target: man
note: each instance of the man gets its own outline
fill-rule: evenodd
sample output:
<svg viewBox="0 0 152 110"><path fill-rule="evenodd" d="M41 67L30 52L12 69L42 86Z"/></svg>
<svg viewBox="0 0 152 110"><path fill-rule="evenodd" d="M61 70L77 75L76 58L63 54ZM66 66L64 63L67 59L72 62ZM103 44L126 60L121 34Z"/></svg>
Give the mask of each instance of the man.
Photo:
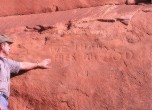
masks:
<svg viewBox="0 0 152 110"><path fill-rule="evenodd" d="M10 46L13 42L13 41L9 39L6 35L0 35L0 110L7 110L8 108L8 98L10 94L10 73L18 73L20 69L21 70L28 70L36 68L48 68L48 64L50 63L50 59L46 59L41 62L37 63L25 62L18 62L7 58L9 54L10 50Z"/></svg>

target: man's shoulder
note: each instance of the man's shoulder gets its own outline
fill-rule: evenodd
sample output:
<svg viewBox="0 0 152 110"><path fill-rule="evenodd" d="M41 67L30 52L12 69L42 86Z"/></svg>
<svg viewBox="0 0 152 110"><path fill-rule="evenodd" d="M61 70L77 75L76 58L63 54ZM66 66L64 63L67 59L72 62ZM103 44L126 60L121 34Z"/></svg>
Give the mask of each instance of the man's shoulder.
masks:
<svg viewBox="0 0 152 110"><path fill-rule="evenodd" d="M0 61L0 65L4 63L1 59Z"/></svg>
<svg viewBox="0 0 152 110"><path fill-rule="evenodd" d="M9 58L5 58L4 61L5 62L8 64L16 64L18 62Z"/></svg>
<svg viewBox="0 0 152 110"><path fill-rule="evenodd" d="M7 58L6 61L8 64L12 65L16 65L17 64L18 66L18 63L21 63L12 59Z"/></svg>
<svg viewBox="0 0 152 110"><path fill-rule="evenodd" d="M9 58L5 58L4 60L9 62L10 61L16 61L14 60Z"/></svg>

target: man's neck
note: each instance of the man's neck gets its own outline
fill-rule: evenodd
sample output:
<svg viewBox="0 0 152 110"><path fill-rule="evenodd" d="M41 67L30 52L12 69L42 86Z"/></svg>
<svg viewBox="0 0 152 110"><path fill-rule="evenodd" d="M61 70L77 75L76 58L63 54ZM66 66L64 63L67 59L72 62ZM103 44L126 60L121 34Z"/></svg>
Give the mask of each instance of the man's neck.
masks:
<svg viewBox="0 0 152 110"><path fill-rule="evenodd" d="M6 58L7 56L2 52L0 52L0 57L2 58Z"/></svg>

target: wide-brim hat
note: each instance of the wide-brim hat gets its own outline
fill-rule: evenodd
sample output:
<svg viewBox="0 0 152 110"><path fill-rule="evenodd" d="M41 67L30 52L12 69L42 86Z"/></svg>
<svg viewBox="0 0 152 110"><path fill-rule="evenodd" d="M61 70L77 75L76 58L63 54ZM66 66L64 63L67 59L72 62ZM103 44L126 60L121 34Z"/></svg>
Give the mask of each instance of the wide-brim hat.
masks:
<svg viewBox="0 0 152 110"><path fill-rule="evenodd" d="M12 40L7 37L9 36L4 35L0 35L0 43L2 43L6 42L10 44L14 43L13 42Z"/></svg>

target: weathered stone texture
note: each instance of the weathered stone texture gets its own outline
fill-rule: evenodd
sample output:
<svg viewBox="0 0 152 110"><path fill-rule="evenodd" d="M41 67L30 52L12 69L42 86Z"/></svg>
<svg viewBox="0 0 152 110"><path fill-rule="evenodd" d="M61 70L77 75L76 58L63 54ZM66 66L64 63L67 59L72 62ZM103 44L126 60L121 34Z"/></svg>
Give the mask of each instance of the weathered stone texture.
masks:
<svg viewBox="0 0 152 110"><path fill-rule="evenodd" d="M108 5L129 4L133 4L143 2L150 2L150 0L59 0L61 1L55 0L22 0L0 0L0 16L4 16L21 15L30 14L43 13L59 11L74 9L79 8L94 7L104 5Z"/></svg>
<svg viewBox="0 0 152 110"><path fill-rule="evenodd" d="M24 16L1 17L0 20L1 25L0 30L4 33L9 35L16 42L12 46L12 52L11 57L20 61L32 61L34 62L39 61L45 58L51 58L52 62L50 65L50 69L38 69L29 71L24 73L11 79L11 86L10 109L13 110L152 110L152 69L151 65L152 61L151 57L152 55L152 19L151 21L152 15L152 5L138 6L114 6L108 5L106 6L72 10L47 14L28 15Z"/></svg>

